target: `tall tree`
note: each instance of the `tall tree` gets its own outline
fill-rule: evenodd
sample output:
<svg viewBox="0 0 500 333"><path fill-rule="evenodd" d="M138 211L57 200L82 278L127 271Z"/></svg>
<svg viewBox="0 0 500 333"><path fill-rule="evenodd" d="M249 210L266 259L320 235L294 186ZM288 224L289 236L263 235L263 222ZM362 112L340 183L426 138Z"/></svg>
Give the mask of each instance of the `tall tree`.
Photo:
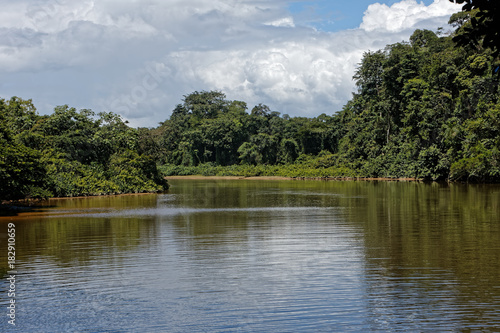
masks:
<svg viewBox="0 0 500 333"><path fill-rule="evenodd" d="M451 3L464 4L461 10L465 13L470 14L469 19L470 25L464 26L462 31L453 38L460 45L464 45L471 44L476 46L480 46L491 49L495 57L500 56L500 1L496 0L450 0ZM466 18L463 22L464 24L468 21Z"/></svg>

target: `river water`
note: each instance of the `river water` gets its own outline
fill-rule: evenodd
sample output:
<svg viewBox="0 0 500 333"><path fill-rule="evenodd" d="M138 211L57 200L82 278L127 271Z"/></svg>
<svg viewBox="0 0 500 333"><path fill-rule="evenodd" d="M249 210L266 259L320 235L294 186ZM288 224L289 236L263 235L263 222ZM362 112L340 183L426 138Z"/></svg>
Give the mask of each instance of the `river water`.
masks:
<svg viewBox="0 0 500 333"><path fill-rule="evenodd" d="M345 182L250 180L176 180L170 180L171 189L165 194L51 200L36 211L0 218L0 267L3 277L0 283L0 332L316 332L497 331L500 327L500 187L495 185L428 184L409 182ZM16 326L8 325L7 226L8 222L16 224Z"/></svg>

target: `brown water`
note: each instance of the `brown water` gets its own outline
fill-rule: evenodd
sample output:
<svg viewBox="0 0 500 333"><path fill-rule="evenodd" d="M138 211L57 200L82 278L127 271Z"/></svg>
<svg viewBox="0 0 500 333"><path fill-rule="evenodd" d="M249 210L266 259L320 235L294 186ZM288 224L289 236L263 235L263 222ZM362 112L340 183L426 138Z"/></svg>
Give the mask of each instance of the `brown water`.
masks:
<svg viewBox="0 0 500 333"><path fill-rule="evenodd" d="M254 180L171 180L171 190L165 194L52 200L38 211L0 219L0 270L7 271L7 223L14 222L16 227L16 329L7 323L8 282L5 275L0 282L0 332L243 332L498 331L500 327L500 187L493 185L459 185L383 182L264 181Z"/></svg>

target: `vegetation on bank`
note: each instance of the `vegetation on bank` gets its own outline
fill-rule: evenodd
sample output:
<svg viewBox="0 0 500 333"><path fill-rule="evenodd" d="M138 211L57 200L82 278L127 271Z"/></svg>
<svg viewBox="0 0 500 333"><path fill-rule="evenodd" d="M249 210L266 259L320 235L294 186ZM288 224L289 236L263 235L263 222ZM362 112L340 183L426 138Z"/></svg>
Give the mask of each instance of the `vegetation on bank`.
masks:
<svg viewBox="0 0 500 333"><path fill-rule="evenodd" d="M297 178L301 177L310 178L346 177L361 177L362 173L356 170L340 167L325 167L322 163L322 157L304 155L294 163L270 165L259 164L255 165L243 164L237 164L226 166L217 165L213 163L204 163L196 166L166 165L160 166L160 171L167 176L177 175L184 176L191 175L214 176L240 176L244 177L263 176L273 176L293 178Z"/></svg>
<svg viewBox="0 0 500 333"><path fill-rule="evenodd" d="M9 100L0 99L0 200L31 197L67 196L160 191L169 187L163 176L196 174L211 175L312 177L392 177L489 182L500 182L500 105L498 49L492 43L484 43L477 34L470 36L479 22L488 23L479 7L452 15L450 22L457 30L449 36L427 30L415 30L409 41L389 45L383 50L365 53L354 75L358 90L340 112L311 118L282 115L259 103L249 111L244 101L231 101L220 91L191 92L172 112L171 116L156 128L131 128L116 114L104 112L96 114L90 110L76 110L67 106L58 106L50 116L39 116L31 101L14 97Z"/></svg>
<svg viewBox="0 0 500 333"><path fill-rule="evenodd" d="M101 113L97 115L90 110L78 110L64 106L57 107L51 116L39 116L31 101L14 97L9 100L0 99L0 199L6 200L10 199L112 194L162 191L169 186L158 171L156 161L141 150L141 140L140 131L129 127L118 115L111 113Z"/></svg>

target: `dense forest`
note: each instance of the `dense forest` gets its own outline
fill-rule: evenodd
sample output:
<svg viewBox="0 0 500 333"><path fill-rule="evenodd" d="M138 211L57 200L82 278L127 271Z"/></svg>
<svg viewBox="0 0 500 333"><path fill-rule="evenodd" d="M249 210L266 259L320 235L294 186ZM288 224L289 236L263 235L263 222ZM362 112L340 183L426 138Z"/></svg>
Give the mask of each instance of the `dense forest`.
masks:
<svg viewBox="0 0 500 333"><path fill-rule="evenodd" d="M415 30L409 41L389 45L382 50L365 53L354 75L357 91L341 111L310 118L283 115L260 103L249 111L246 102L227 100L225 94L219 91L194 92L186 96L167 119L156 128L131 128L119 115L105 112L97 114L90 110L76 110L67 106L57 107L51 115L38 115L31 101L14 97L9 100L0 99L0 199L161 191L169 186L163 176L175 174L266 175L317 177L359 176L364 177L412 177L420 179L495 182L500 181L500 104L498 50L485 44L471 42L467 37L477 24L478 9L456 13L449 20L457 30L451 35L425 30Z"/></svg>
<svg viewBox="0 0 500 333"><path fill-rule="evenodd" d="M9 100L0 99L0 199L39 198L59 196L94 195L162 191L169 186L158 171L156 161L141 151L141 130L131 129L118 115L111 113L101 113L97 115L90 110L78 110L64 106L57 107L50 116L39 116L31 101L14 97Z"/></svg>

